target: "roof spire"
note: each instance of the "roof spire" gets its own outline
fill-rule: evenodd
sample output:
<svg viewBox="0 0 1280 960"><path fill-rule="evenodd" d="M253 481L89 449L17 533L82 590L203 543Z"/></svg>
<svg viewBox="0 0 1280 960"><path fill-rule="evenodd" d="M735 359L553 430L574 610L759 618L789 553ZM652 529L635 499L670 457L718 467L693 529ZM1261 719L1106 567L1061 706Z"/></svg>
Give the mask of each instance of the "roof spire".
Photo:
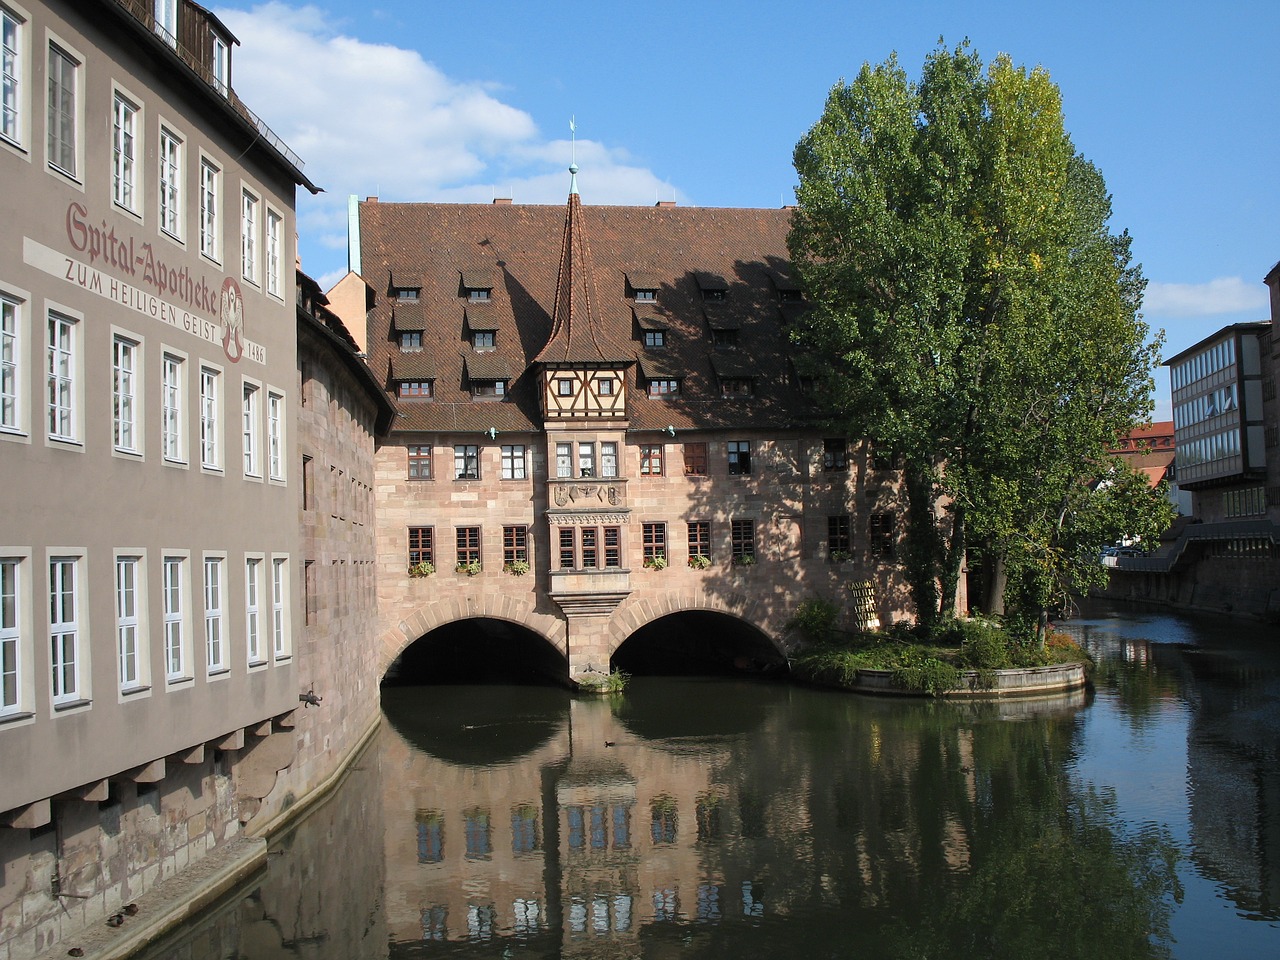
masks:
<svg viewBox="0 0 1280 960"><path fill-rule="evenodd" d="M574 195L578 194L576 179L578 168L576 164L576 124L575 119L572 115L569 123L571 134L571 163L568 169L571 175L570 190L570 194Z"/></svg>

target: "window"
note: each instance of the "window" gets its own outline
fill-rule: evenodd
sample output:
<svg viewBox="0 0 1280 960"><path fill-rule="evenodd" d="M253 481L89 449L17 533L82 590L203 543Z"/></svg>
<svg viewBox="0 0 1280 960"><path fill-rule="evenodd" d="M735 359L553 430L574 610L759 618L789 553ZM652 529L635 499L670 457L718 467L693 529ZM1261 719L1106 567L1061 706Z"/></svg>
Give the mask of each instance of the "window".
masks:
<svg viewBox="0 0 1280 960"><path fill-rule="evenodd" d="M18 712L22 707L21 685L22 673L21 623L23 598L20 585L21 561L17 558L0 558L0 716Z"/></svg>
<svg viewBox="0 0 1280 960"><path fill-rule="evenodd" d="M829 560L834 563L838 563L851 559L852 551L851 519L849 515L828 516L828 526L827 547Z"/></svg>
<svg viewBox="0 0 1280 960"><path fill-rule="evenodd" d="M207 159L202 159L200 171L200 219L199 228L201 253L212 260L220 262L220 236L219 201L221 173L218 167Z"/></svg>
<svg viewBox="0 0 1280 960"><path fill-rule="evenodd" d="M467 299L472 302L484 302L490 299L491 288L468 288L466 291Z"/></svg>
<svg viewBox="0 0 1280 960"><path fill-rule="evenodd" d="M419 564L426 563L434 565L435 563L432 527L408 527L408 567L411 569Z"/></svg>
<svg viewBox="0 0 1280 960"><path fill-rule="evenodd" d="M666 344L666 332L662 330L644 330L643 340L645 348L650 349L658 349L665 348Z"/></svg>
<svg viewBox="0 0 1280 960"><path fill-rule="evenodd" d="M399 334L399 348L401 352L421 352L423 344L422 331L404 331Z"/></svg>
<svg viewBox="0 0 1280 960"><path fill-rule="evenodd" d="M656 300L656 289L636 289L634 292L634 300L638 302L652 302Z"/></svg>
<svg viewBox="0 0 1280 960"><path fill-rule="evenodd" d="M750 441L729 441L727 445L728 451L728 475L749 475L751 471Z"/></svg>
<svg viewBox="0 0 1280 960"><path fill-rule="evenodd" d="M823 469L828 472L841 471L847 471L848 463L847 442L843 439L823 439Z"/></svg>
<svg viewBox="0 0 1280 960"><path fill-rule="evenodd" d="M268 209L266 224L266 288L269 295L279 298L283 297L284 283L283 268L283 218L273 210Z"/></svg>
<svg viewBox="0 0 1280 960"><path fill-rule="evenodd" d="M521 805L512 809L511 818L513 853L518 854L534 852L541 849L538 820L538 807L531 805ZM536 931L538 923L536 901L517 901L517 929L526 932ZM524 917L520 918L519 905L533 904L532 911L526 911Z"/></svg>
<svg viewBox="0 0 1280 960"><path fill-rule="evenodd" d="M21 373L25 356L24 332L21 328L23 303L10 295L0 294L0 430L17 431L22 429L22 408L21 399L24 395Z"/></svg>
<svg viewBox="0 0 1280 960"><path fill-rule="evenodd" d="M247 476L261 476L259 430L259 405L258 401L259 387L246 383L243 387L242 424L244 471Z"/></svg>
<svg viewBox="0 0 1280 960"><path fill-rule="evenodd" d="M140 576L141 558L131 556L116 558L116 624L120 687L122 691L134 690L142 686L146 660L145 653L139 649L145 635L140 629L140 611L143 607L139 593L142 587Z"/></svg>
<svg viewBox="0 0 1280 960"><path fill-rule="evenodd" d="M478 445L455 445L454 449L455 467L455 479L472 480L478 480L480 476L479 472Z"/></svg>
<svg viewBox="0 0 1280 960"><path fill-rule="evenodd" d="M503 526L503 556L504 564L510 564L518 561L527 563L529 559L528 554L528 526Z"/></svg>
<svg viewBox="0 0 1280 960"><path fill-rule="evenodd" d="M562 527L558 529L559 547L558 552L560 569L595 569L600 567L617 569L621 567L621 531L619 527L587 528ZM579 544L581 549L580 557L578 552Z"/></svg>
<svg viewBox="0 0 1280 960"><path fill-rule="evenodd" d="M596 476L596 449L594 443L586 442L579 442L578 447L578 468L579 476L585 478L592 478Z"/></svg>
<svg viewBox="0 0 1280 960"><path fill-rule="evenodd" d="M72 703L80 699L80 674L79 670L80 644L78 581L78 559L69 557L56 557L50 559L49 578L50 602L50 632L52 679L52 698L55 705Z"/></svg>
<svg viewBox="0 0 1280 960"><path fill-rule="evenodd" d="M287 617L288 578L287 558L272 558L272 631L274 656L278 660L287 658L291 653L291 641Z"/></svg>
<svg viewBox="0 0 1280 960"><path fill-rule="evenodd" d="M177 0L154 0L154 19L156 33L171 46L176 46L177 40Z"/></svg>
<svg viewBox="0 0 1280 960"><path fill-rule="evenodd" d="M242 275L245 280L254 284L258 284L257 235L259 220L259 199L247 190L242 190L242 217L241 242L242 266Z"/></svg>
<svg viewBox="0 0 1280 960"><path fill-rule="evenodd" d="M749 378L720 378L721 396L749 396L753 394L753 381Z"/></svg>
<svg viewBox="0 0 1280 960"><path fill-rule="evenodd" d="M875 557L890 558L894 555L894 519L892 514L884 513L871 514L869 522L869 543L871 555Z"/></svg>
<svg viewBox="0 0 1280 960"><path fill-rule="evenodd" d="M136 106L117 92L114 97L113 120L113 199L116 204L132 212L137 212L136 199L136 164L135 159L138 119Z"/></svg>
<svg viewBox="0 0 1280 960"><path fill-rule="evenodd" d="M616 381L608 377L598 377L594 379L595 389L598 396L611 396L615 394Z"/></svg>
<svg viewBox="0 0 1280 960"><path fill-rule="evenodd" d="M733 561L737 563L754 562L756 553L755 546L755 521L751 519L736 519L731 521L731 553Z"/></svg>
<svg viewBox="0 0 1280 960"><path fill-rule="evenodd" d="M457 527L455 531L456 557L458 565L467 564L479 564L481 560L481 528L477 526Z"/></svg>
<svg viewBox="0 0 1280 960"><path fill-rule="evenodd" d="M161 229L174 238L182 239L182 188L183 184L182 139L168 129L162 126L160 130L159 153L159 217Z"/></svg>
<svg viewBox="0 0 1280 960"><path fill-rule="evenodd" d="M269 391L267 411L267 448L269 477L273 480L281 481L285 480L284 434L285 425L284 412L284 396Z"/></svg>
<svg viewBox="0 0 1280 960"><path fill-rule="evenodd" d="M212 63L214 84L220 93L226 96L229 91L228 75L229 71L229 47L227 41L220 35L214 32L212 41L213 49Z"/></svg>
<svg viewBox="0 0 1280 960"><path fill-rule="evenodd" d="M707 443L703 442L684 443L683 450L684 472L686 476L706 476L708 471Z"/></svg>
<svg viewBox="0 0 1280 960"><path fill-rule="evenodd" d="M555 391L557 396L564 397L572 397L575 392L573 380L566 378L557 378L555 381Z"/></svg>
<svg viewBox="0 0 1280 960"><path fill-rule="evenodd" d="M78 176L79 62L55 43L50 43L48 53L48 95L47 150L49 165L73 178Z"/></svg>
<svg viewBox="0 0 1280 960"><path fill-rule="evenodd" d="M717 302L724 301L726 297L726 291L722 289L704 289L702 292L704 301Z"/></svg>
<svg viewBox="0 0 1280 960"><path fill-rule="evenodd" d="M117 335L113 340L113 431L114 447L118 452L139 453L138 405L138 388L139 348L137 343Z"/></svg>
<svg viewBox="0 0 1280 960"><path fill-rule="evenodd" d="M433 395L433 381L400 381L398 385L398 396L403 399L430 399Z"/></svg>
<svg viewBox="0 0 1280 960"><path fill-rule="evenodd" d="M572 465L572 445L569 443L556 443L556 474L557 478L570 478L573 476Z"/></svg>
<svg viewBox="0 0 1280 960"><path fill-rule="evenodd" d="M660 476L664 475L663 458L663 452L664 448L662 444L652 445L645 445L640 446L640 472L642 476Z"/></svg>
<svg viewBox="0 0 1280 960"><path fill-rule="evenodd" d="M501 478L505 480L526 480L526 470L525 449L524 445L503 445L501 449Z"/></svg>
<svg viewBox="0 0 1280 960"><path fill-rule="evenodd" d="M606 441L601 443L601 476L605 478L618 478L618 462L617 443L613 441Z"/></svg>
<svg viewBox="0 0 1280 960"><path fill-rule="evenodd" d="M218 371L202 366L200 373L200 429L201 463L204 468L221 469L220 444L219 395L220 375Z"/></svg>
<svg viewBox="0 0 1280 960"><path fill-rule="evenodd" d="M432 447L428 445L411 445L407 446L408 460L408 468L407 475L409 480L427 480L432 479Z"/></svg>
<svg viewBox="0 0 1280 960"><path fill-rule="evenodd" d="M697 557L703 557L710 561L711 557L710 521L691 521L687 523L688 539L688 550L690 559Z"/></svg>
<svg viewBox="0 0 1280 960"><path fill-rule="evenodd" d="M262 558L250 557L245 560L246 618L246 636L248 663L252 665L265 662L262 654L260 614L261 576Z"/></svg>
<svg viewBox="0 0 1280 960"><path fill-rule="evenodd" d="M181 358L167 353L162 357L161 412L162 450L164 459L173 462L185 462L185 453L183 438L183 400L185 388L185 364Z"/></svg>
<svg viewBox="0 0 1280 960"><path fill-rule="evenodd" d="M78 354L76 320L51 311L48 316L48 435L53 439L73 441L77 439L78 423L77 398Z"/></svg>
<svg viewBox="0 0 1280 960"><path fill-rule="evenodd" d="M25 23L6 7L0 5L0 41L2 45L0 99L0 136L19 146L23 139L23 128L24 114L21 88L24 68L23 59L24 52L22 30Z"/></svg>
<svg viewBox="0 0 1280 960"><path fill-rule="evenodd" d="M222 558L205 558L204 563L204 581L206 664L208 673L212 674L226 671L226 652L223 631L223 568L224 562Z"/></svg>
<svg viewBox="0 0 1280 960"><path fill-rule="evenodd" d="M472 396L478 398L502 398L506 392L506 380L470 380Z"/></svg>
<svg viewBox="0 0 1280 960"><path fill-rule="evenodd" d="M496 331L474 331L472 335L472 344L473 348L478 350L485 349L494 349L496 346Z"/></svg>
<svg viewBox="0 0 1280 960"><path fill-rule="evenodd" d="M644 565L648 566L658 559L666 559L666 523L642 523L642 545Z"/></svg>
<svg viewBox="0 0 1280 960"><path fill-rule="evenodd" d="M391 293L392 297L401 302L415 302L419 299L421 287L391 287Z"/></svg>
<svg viewBox="0 0 1280 960"><path fill-rule="evenodd" d="M647 387L647 392L650 397L671 396L680 394L680 381L676 379L655 379L649 381Z"/></svg>
<svg viewBox="0 0 1280 960"><path fill-rule="evenodd" d="M729 349L736 348L739 343L739 331L728 329L712 329L712 336L713 346L720 349Z"/></svg>
<svg viewBox="0 0 1280 960"><path fill-rule="evenodd" d="M166 679L171 682L188 678L186 648L185 644L184 557L164 557L163 566L163 605Z"/></svg>

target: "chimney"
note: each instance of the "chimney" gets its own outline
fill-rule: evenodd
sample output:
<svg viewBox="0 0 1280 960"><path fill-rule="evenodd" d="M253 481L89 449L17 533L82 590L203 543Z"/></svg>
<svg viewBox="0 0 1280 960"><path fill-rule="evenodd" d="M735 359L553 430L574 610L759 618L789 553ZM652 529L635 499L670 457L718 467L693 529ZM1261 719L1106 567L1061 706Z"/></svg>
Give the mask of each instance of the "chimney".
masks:
<svg viewBox="0 0 1280 960"><path fill-rule="evenodd" d="M512 198L503 198L495 197L492 201L492 205L512 205Z"/></svg>
<svg viewBox="0 0 1280 960"><path fill-rule="evenodd" d="M673 200L659 200L655 205L656 207L660 208L677 207L677 201Z"/></svg>

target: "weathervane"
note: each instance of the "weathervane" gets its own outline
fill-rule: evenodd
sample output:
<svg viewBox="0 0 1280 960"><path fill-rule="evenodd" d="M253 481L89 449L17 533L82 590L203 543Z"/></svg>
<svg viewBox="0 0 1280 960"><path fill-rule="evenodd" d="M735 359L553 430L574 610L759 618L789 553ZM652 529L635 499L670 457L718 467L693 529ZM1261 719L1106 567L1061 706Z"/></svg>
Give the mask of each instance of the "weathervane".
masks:
<svg viewBox="0 0 1280 960"><path fill-rule="evenodd" d="M576 126L575 117L571 115L570 123L571 139L571 163L569 169L571 176L570 194L577 194L576 175L578 169L576 163Z"/></svg>

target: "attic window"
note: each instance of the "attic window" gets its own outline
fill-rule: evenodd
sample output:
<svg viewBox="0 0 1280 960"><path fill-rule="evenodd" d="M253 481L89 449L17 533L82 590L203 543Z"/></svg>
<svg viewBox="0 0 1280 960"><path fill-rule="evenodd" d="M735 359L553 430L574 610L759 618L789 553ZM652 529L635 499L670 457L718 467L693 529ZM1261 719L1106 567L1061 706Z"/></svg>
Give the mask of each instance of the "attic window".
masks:
<svg viewBox="0 0 1280 960"><path fill-rule="evenodd" d="M738 346L739 340L739 331L736 329L712 329L713 345L718 348L733 348Z"/></svg>
<svg viewBox="0 0 1280 960"><path fill-rule="evenodd" d="M717 302L724 301L726 296L726 291L723 289L705 289L702 291L704 301L711 302Z"/></svg>
<svg viewBox="0 0 1280 960"><path fill-rule="evenodd" d="M470 390L473 398L488 399L502 399L506 394L507 381L503 380L479 380L471 379L470 384Z"/></svg>
<svg viewBox="0 0 1280 960"><path fill-rule="evenodd" d="M398 396L402 399L430 399L433 395L433 381L425 380L421 381L402 381L398 383Z"/></svg>
<svg viewBox="0 0 1280 960"><path fill-rule="evenodd" d="M486 302L490 300L491 288L466 288L466 295L469 302Z"/></svg>
<svg viewBox="0 0 1280 960"><path fill-rule="evenodd" d="M666 330L646 330L643 335L644 337L644 345L646 349L658 349L665 348L666 344Z"/></svg>
<svg viewBox="0 0 1280 960"><path fill-rule="evenodd" d="M475 330L472 334L472 343L473 349L480 350L496 348L496 331Z"/></svg>
<svg viewBox="0 0 1280 960"><path fill-rule="evenodd" d="M395 287L392 291L393 296L397 301L406 302L414 302L418 301L420 294L420 287Z"/></svg>
<svg viewBox="0 0 1280 960"><path fill-rule="evenodd" d="M791 303L802 302L803 298L802 293L799 289L779 289L779 300L784 303Z"/></svg>
<svg viewBox="0 0 1280 960"><path fill-rule="evenodd" d="M647 392L650 397L658 397L679 395L680 391L680 380L672 378L650 379L647 385Z"/></svg>
<svg viewBox="0 0 1280 960"><path fill-rule="evenodd" d="M721 395L726 397L735 396L749 396L753 394L753 382L750 378L742 377L727 377L720 379Z"/></svg>
<svg viewBox="0 0 1280 960"><path fill-rule="evenodd" d="M401 352L418 352L422 350L422 331L406 331L399 334L399 344Z"/></svg>
<svg viewBox="0 0 1280 960"><path fill-rule="evenodd" d="M651 302L656 300L656 289L636 289L634 292L634 300L638 302Z"/></svg>

